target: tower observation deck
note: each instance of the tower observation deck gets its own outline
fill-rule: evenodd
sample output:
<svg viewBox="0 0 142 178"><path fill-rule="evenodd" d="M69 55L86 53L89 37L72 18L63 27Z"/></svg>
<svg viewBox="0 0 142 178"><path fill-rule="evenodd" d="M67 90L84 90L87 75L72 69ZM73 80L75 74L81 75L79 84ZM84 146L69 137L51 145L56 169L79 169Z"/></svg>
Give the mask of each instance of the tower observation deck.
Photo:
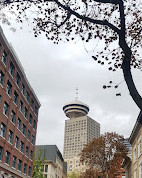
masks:
<svg viewBox="0 0 142 178"><path fill-rule="evenodd" d="M83 116L86 116L88 114L89 110L89 106L80 101L75 99L74 101L68 103L63 106L63 110L67 117L69 117L71 120L71 118L75 118Z"/></svg>

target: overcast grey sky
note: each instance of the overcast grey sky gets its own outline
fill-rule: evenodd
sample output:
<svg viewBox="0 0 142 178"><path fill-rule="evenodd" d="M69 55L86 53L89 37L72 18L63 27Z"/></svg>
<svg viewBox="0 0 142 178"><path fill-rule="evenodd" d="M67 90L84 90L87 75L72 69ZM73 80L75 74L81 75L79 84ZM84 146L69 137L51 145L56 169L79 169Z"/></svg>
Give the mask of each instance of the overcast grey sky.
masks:
<svg viewBox="0 0 142 178"><path fill-rule="evenodd" d="M64 133L64 124L66 119L67 119L62 110L63 105L75 99L75 88L78 87L79 93L79 100L89 105L90 109L89 116L101 124L101 133L109 131L114 131L127 137L129 136L139 113L139 110L130 97L124 81L117 92L121 92L122 97L115 97L116 89L103 90L102 86L112 80L119 83L123 80L122 71L114 72L109 72L106 66L100 66L92 60L91 53L87 53L84 47L84 44L80 42L76 43L67 43L63 42L58 45L53 44L42 35L37 38L34 37L33 33L26 29L22 30L18 30L14 33L5 25L4 32L8 41L12 44L23 66L28 79L30 83L41 103L41 107L39 111L39 117L37 135L36 144L56 144L62 153L63 149ZM142 82L139 81L142 77L142 72L134 71L134 77L139 90L142 94Z"/></svg>

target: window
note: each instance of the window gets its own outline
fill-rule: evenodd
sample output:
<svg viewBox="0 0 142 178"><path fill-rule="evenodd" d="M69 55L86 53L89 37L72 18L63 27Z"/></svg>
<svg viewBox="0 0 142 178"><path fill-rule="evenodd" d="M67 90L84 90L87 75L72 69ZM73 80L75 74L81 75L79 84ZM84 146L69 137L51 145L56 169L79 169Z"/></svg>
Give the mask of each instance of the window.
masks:
<svg viewBox="0 0 142 178"><path fill-rule="evenodd" d="M11 163L10 162L10 152L6 151L5 162L7 164Z"/></svg>
<svg viewBox="0 0 142 178"><path fill-rule="evenodd" d="M15 146L18 150L19 143L19 139L16 135L15 142Z"/></svg>
<svg viewBox="0 0 142 178"><path fill-rule="evenodd" d="M139 166L139 178L142 178L142 162Z"/></svg>
<svg viewBox="0 0 142 178"><path fill-rule="evenodd" d="M33 128L36 129L36 121L34 120L33 124Z"/></svg>
<svg viewBox="0 0 142 178"><path fill-rule="evenodd" d="M3 149L4 148L0 146L0 161L2 161Z"/></svg>
<svg viewBox="0 0 142 178"><path fill-rule="evenodd" d="M33 151L31 149L30 155L30 159L33 160Z"/></svg>
<svg viewBox="0 0 142 178"><path fill-rule="evenodd" d="M26 152L25 154L28 158L29 154L29 148L30 147L26 146Z"/></svg>
<svg viewBox="0 0 142 178"><path fill-rule="evenodd" d="M27 172L27 164L25 162L24 167L23 173L26 174Z"/></svg>
<svg viewBox="0 0 142 178"><path fill-rule="evenodd" d="M9 96L11 96L12 88L12 86L10 82L8 81L10 80L8 80L6 88L6 91Z"/></svg>
<svg viewBox="0 0 142 178"><path fill-rule="evenodd" d="M10 118L12 123L16 124L15 123L15 117L16 115L14 111L12 109L11 114L11 118Z"/></svg>
<svg viewBox="0 0 142 178"><path fill-rule="evenodd" d="M31 167L29 166L28 176L31 176Z"/></svg>
<svg viewBox="0 0 142 178"><path fill-rule="evenodd" d="M0 83L3 87L4 81L4 74L1 70L0 72Z"/></svg>
<svg viewBox="0 0 142 178"><path fill-rule="evenodd" d="M34 100L32 98L31 103L31 107L33 110L34 106Z"/></svg>
<svg viewBox="0 0 142 178"><path fill-rule="evenodd" d="M32 134L32 140L31 142L34 146L35 142L35 138Z"/></svg>
<svg viewBox="0 0 142 178"><path fill-rule="evenodd" d="M29 130L28 131L27 139L30 141L31 134Z"/></svg>
<svg viewBox="0 0 142 178"><path fill-rule="evenodd" d="M26 134L26 127L24 123L22 126L22 132L25 136Z"/></svg>
<svg viewBox="0 0 142 178"><path fill-rule="evenodd" d="M30 114L29 118L29 122L32 126L32 122L33 118L31 114Z"/></svg>
<svg viewBox="0 0 142 178"><path fill-rule="evenodd" d="M135 168L134 174L134 178L137 178L137 170Z"/></svg>
<svg viewBox="0 0 142 178"><path fill-rule="evenodd" d="M20 150L23 154L24 150L24 144L21 140L20 145Z"/></svg>
<svg viewBox="0 0 142 178"><path fill-rule="evenodd" d="M18 170L21 171L22 166L22 162L19 158L18 163Z"/></svg>
<svg viewBox="0 0 142 178"><path fill-rule="evenodd" d="M6 65L7 61L7 52L6 54L5 49L2 56L2 60L5 65Z"/></svg>
<svg viewBox="0 0 142 178"><path fill-rule="evenodd" d="M138 157L141 155L142 151L142 145L141 140L139 140L138 145Z"/></svg>
<svg viewBox="0 0 142 178"><path fill-rule="evenodd" d="M8 106L7 102L5 102L3 108L3 114L7 116L8 118L9 108L9 104Z"/></svg>
<svg viewBox="0 0 142 178"><path fill-rule="evenodd" d="M12 75L10 76L14 76L14 70L15 68L12 62L10 62L9 71L9 73Z"/></svg>
<svg viewBox="0 0 142 178"><path fill-rule="evenodd" d="M20 85L20 81L21 79L19 74L18 73L17 71L16 79L16 83L19 87Z"/></svg>
<svg viewBox="0 0 142 178"><path fill-rule="evenodd" d="M45 172L48 172L48 165L45 165Z"/></svg>
<svg viewBox="0 0 142 178"><path fill-rule="evenodd" d="M26 95L26 99L29 104L29 92L27 90Z"/></svg>
<svg viewBox="0 0 142 178"><path fill-rule="evenodd" d="M13 133L10 129L9 131L8 138L8 142L12 144L13 137Z"/></svg>
<svg viewBox="0 0 142 178"><path fill-rule="evenodd" d="M21 130L21 122L20 118L18 118L17 127L17 129Z"/></svg>
<svg viewBox="0 0 142 178"><path fill-rule="evenodd" d="M134 164L136 161L136 147L133 152L133 154Z"/></svg>
<svg viewBox="0 0 142 178"><path fill-rule="evenodd" d="M13 103L14 102L17 106L18 100L18 95L16 91L14 91Z"/></svg>
<svg viewBox="0 0 142 178"><path fill-rule="evenodd" d="M16 168L16 163L17 157L15 156L13 156L12 167Z"/></svg>
<svg viewBox="0 0 142 178"><path fill-rule="evenodd" d="M37 115L38 110L36 105L35 107L35 115Z"/></svg>
<svg viewBox="0 0 142 178"><path fill-rule="evenodd" d="M0 51L1 53L2 46L1 42L0 45Z"/></svg>
<svg viewBox="0 0 142 178"><path fill-rule="evenodd" d="M24 115L26 119L28 115L28 111L26 107L25 108Z"/></svg>
<svg viewBox="0 0 142 178"><path fill-rule="evenodd" d="M22 90L21 91L24 96L25 93L25 86L22 82Z"/></svg>
<svg viewBox="0 0 142 178"><path fill-rule="evenodd" d="M4 123L1 123L1 126L0 135L5 138L6 131L6 127Z"/></svg>
<svg viewBox="0 0 142 178"><path fill-rule="evenodd" d="M22 113L23 111L23 103L20 99L20 108L19 108Z"/></svg>

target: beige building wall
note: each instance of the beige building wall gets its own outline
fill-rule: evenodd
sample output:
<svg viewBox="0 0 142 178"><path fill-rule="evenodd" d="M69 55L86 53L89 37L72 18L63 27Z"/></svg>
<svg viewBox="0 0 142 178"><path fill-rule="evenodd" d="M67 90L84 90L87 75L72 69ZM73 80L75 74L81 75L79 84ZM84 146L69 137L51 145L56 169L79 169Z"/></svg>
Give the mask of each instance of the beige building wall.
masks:
<svg viewBox="0 0 142 178"><path fill-rule="evenodd" d="M142 178L142 125L134 140L132 144L132 178Z"/></svg>
<svg viewBox="0 0 142 178"><path fill-rule="evenodd" d="M96 122L96 121L92 119L88 116L81 116L83 117L72 118L68 120L65 121L65 125L64 142L64 151L63 155L64 159L70 159L75 157L79 155L84 146L85 145L91 141L94 137L99 137L100 135L100 124Z"/></svg>

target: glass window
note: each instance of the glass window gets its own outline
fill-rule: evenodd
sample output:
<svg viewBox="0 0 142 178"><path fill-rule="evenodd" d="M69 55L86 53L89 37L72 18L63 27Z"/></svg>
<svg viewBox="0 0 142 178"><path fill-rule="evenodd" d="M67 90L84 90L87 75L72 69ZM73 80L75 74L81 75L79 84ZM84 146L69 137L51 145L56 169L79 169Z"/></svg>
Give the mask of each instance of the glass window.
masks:
<svg viewBox="0 0 142 178"><path fill-rule="evenodd" d="M28 176L31 176L31 167L29 166Z"/></svg>
<svg viewBox="0 0 142 178"><path fill-rule="evenodd" d="M33 124L33 128L36 129L36 121L34 120Z"/></svg>
<svg viewBox="0 0 142 178"><path fill-rule="evenodd" d="M25 86L22 82L22 90L21 91L24 96L25 93Z"/></svg>
<svg viewBox="0 0 142 178"><path fill-rule="evenodd" d="M8 106L7 102L5 102L3 108L3 114L7 116L8 118L9 108L9 104Z"/></svg>
<svg viewBox="0 0 142 178"><path fill-rule="evenodd" d="M13 103L14 102L17 106L18 100L18 95L16 91L14 91Z"/></svg>
<svg viewBox="0 0 142 178"><path fill-rule="evenodd" d="M16 115L14 111L12 109L11 114L11 122L15 124L15 119Z"/></svg>
<svg viewBox="0 0 142 178"><path fill-rule="evenodd" d="M27 139L30 141L31 134L29 130L28 131Z"/></svg>
<svg viewBox="0 0 142 178"><path fill-rule="evenodd" d="M139 140L138 145L138 157L141 155L142 151L142 145L141 140Z"/></svg>
<svg viewBox="0 0 142 178"><path fill-rule="evenodd" d="M26 152L25 154L28 158L29 154L29 148L30 147L26 146Z"/></svg>
<svg viewBox="0 0 142 178"><path fill-rule="evenodd" d="M17 127L17 129L21 130L21 122L20 118L18 118Z"/></svg>
<svg viewBox="0 0 142 178"><path fill-rule="evenodd" d="M8 56L5 50L3 51L2 60L5 65L6 65L7 61L7 56Z"/></svg>
<svg viewBox="0 0 142 178"><path fill-rule="evenodd" d="M35 106L35 112L36 116L38 111L37 106Z"/></svg>
<svg viewBox="0 0 142 178"><path fill-rule="evenodd" d="M15 146L18 150L19 143L19 139L16 135L15 142Z"/></svg>
<svg viewBox="0 0 142 178"><path fill-rule="evenodd" d="M31 142L34 146L35 142L35 138L32 134L32 140Z"/></svg>
<svg viewBox="0 0 142 178"><path fill-rule="evenodd" d="M19 87L20 86L20 82L21 78L18 72L17 71L16 79L16 83Z"/></svg>
<svg viewBox="0 0 142 178"><path fill-rule="evenodd" d="M25 106L24 116L27 118L28 114L28 110Z"/></svg>
<svg viewBox="0 0 142 178"><path fill-rule="evenodd" d="M21 171L22 166L22 162L19 158L18 163L18 170Z"/></svg>
<svg viewBox="0 0 142 178"><path fill-rule="evenodd" d="M6 151L5 162L7 164L11 163L10 162L10 152Z"/></svg>
<svg viewBox="0 0 142 178"><path fill-rule="evenodd" d="M15 68L12 62L10 62L9 71L9 72L13 77L14 75L14 70Z"/></svg>
<svg viewBox="0 0 142 178"><path fill-rule="evenodd" d="M48 172L48 165L45 165L45 172Z"/></svg>
<svg viewBox="0 0 142 178"><path fill-rule="evenodd" d="M23 124L22 128L22 132L25 136L26 134L26 128L25 124Z"/></svg>
<svg viewBox="0 0 142 178"><path fill-rule="evenodd" d="M8 80L6 88L6 93L10 96L11 96L12 86L10 82L8 81L10 80Z"/></svg>
<svg viewBox="0 0 142 178"><path fill-rule="evenodd" d="M20 108L19 108L22 113L23 111L23 103L20 99Z"/></svg>
<svg viewBox="0 0 142 178"><path fill-rule="evenodd" d="M4 74L1 70L0 72L0 83L3 87L4 81Z"/></svg>
<svg viewBox="0 0 142 178"><path fill-rule="evenodd" d="M3 147L0 146L0 160L2 160L3 151Z"/></svg>
<svg viewBox="0 0 142 178"><path fill-rule="evenodd" d="M15 156L13 156L12 167L16 168L16 163L17 157Z"/></svg>
<svg viewBox="0 0 142 178"><path fill-rule="evenodd" d="M12 144L13 137L13 133L10 129L9 131L8 138L8 142Z"/></svg>
<svg viewBox="0 0 142 178"><path fill-rule="evenodd" d="M31 103L31 107L33 110L34 106L34 100L32 98Z"/></svg>
<svg viewBox="0 0 142 178"><path fill-rule="evenodd" d="M33 151L31 149L30 155L30 159L33 160Z"/></svg>
<svg viewBox="0 0 142 178"><path fill-rule="evenodd" d="M33 118L31 114L30 114L29 118L29 122L32 126L32 122Z"/></svg>
<svg viewBox="0 0 142 178"><path fill-rule="evenodd" d="M27 172L27 164L25 162L24 167L23 173L26 174Z"/></svg>
<svg viewBox="0 0 142 178"><path fill-rule="evenodd" d="M6 131L6 127L4 123L1 123L1 126L0 135L5 138Z"/></svg>
<svg viewBox="0 0 142 178"><path fill-rule="evenodd" d="M29 92L27 90L26 95L26 99L28 103L29 101Z"/></svg>
<svg viewBox="0 0 142 178"><path fill-rule="evenodd" d="M24 150L24 144L21 140L20 145L20 150L23 154Z"/></svg>

